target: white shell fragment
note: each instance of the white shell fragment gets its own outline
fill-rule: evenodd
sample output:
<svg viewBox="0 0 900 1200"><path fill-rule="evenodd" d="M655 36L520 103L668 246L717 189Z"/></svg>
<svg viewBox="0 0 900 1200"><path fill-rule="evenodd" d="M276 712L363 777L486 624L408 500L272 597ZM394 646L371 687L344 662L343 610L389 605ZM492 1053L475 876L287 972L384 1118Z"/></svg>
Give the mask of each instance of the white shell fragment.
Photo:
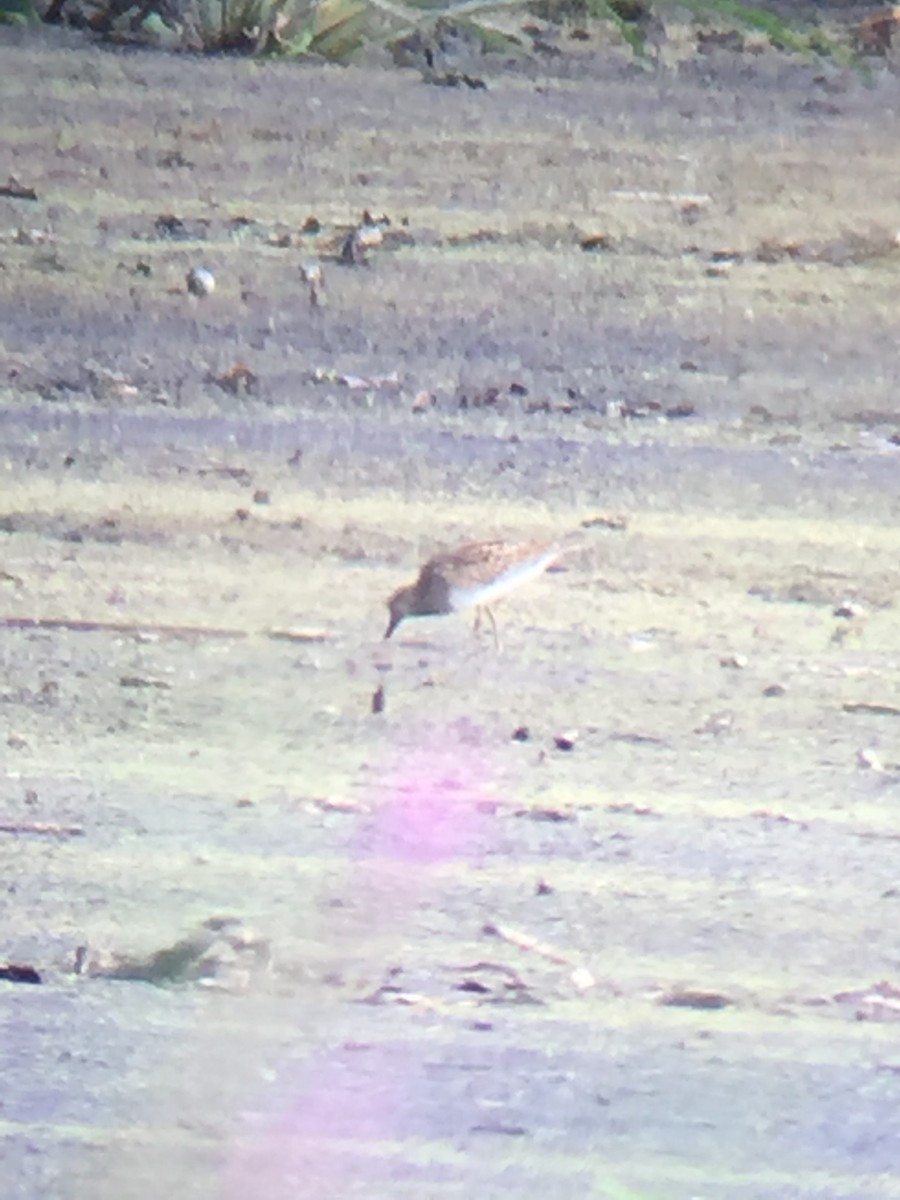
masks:
<svg viewBox="0 0 900 1200"><path fill-rule="evenodd" d="M186 281L187 290L194 296L202 297L210 295L214 292L216 284L215 278L211 271L204 267L194 267L187 273Z"/></svg>

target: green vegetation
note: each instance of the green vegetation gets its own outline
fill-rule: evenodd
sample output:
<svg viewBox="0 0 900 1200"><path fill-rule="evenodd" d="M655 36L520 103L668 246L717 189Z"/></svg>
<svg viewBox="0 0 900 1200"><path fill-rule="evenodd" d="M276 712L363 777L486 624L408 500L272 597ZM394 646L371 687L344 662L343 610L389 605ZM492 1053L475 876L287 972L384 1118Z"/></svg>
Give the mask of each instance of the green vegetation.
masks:
<svg viewBox="0 0 900 1200"><path fill-rule="evenodd" d="M0 0L0 25L22 24L23 25L39 23L41 18L32 0Z"/></svg>
<svg viewBox="0 0 900 1200"><path fill-rule="evenodd" d="M234 50L257 54L280 54L290 56L316 55L336 61L346 61L366 40L367 5L364 0L264 0L193 0L186 21L194 48L210 51Z"/></svg>
<svg viewBox="0 0 900 1200"><path fill-rule="evenodd" d="M774 47L806 54L832 56L849 61L853 56L835 41L827 36L821 28L815 27L803 32L776 14L766 9L741 3L737 0L678 0L682 7L688 9L698 18L710 17L732 22L735 26L762 33Z"/></svg>
<svg viewBox="0 0 900 1200"><path fill-rule="evenodd" d="M668 19L684 21L686 13L699 26L707 24L763 36L775 48L810 56L830 56L843 63L855 61L855 55L818 26L804 28L763 7L732 0L471 0L438 6L427 0L189 0L182 17L163 16L153 3L137 3L123 12L121 0L97 0L101 8L87 23L116 36L150 41L173 48L211 52L225 51L293 57L317 56L338 62L348 61L362 46L395 42L411 35L433 39L439 23L452 23L485 49L508 53L517 42L496 20L509 13L535 16L554 24L576 22L611 25L637 58L647 57L652 32L657 36ZM28 22L40 19L33 0L0 0L0 22ZM64 0L55 0L47 12L59 13Z"/></svg>

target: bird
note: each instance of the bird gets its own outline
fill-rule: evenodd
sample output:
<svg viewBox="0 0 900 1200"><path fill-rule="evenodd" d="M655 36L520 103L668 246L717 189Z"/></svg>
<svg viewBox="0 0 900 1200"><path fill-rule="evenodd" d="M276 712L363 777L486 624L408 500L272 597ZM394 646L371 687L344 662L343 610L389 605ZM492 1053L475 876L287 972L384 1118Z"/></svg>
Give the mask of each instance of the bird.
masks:
<svg viewBox="0 0 900 1200"><path fill-rule="evenodd" d="M501 540L468 542L452 550L438 553L425 562L414 582L396 590L387 601L390 616L385 638L390 638L402 621L409 617L447 614L471 607L475 609L475 631L479 631L482 611L490 621L495 644L499 650L497 624L489 605L521 584L539 576L559 558L563 550L558 544L539 541L512 544Z"/></svg>

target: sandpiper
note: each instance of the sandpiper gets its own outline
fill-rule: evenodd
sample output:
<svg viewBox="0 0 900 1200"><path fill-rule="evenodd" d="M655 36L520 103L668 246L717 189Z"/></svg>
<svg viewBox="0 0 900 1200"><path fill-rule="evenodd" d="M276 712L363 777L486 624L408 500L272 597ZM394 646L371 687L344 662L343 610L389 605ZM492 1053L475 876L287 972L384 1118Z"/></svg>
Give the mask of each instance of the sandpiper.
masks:
<svg viewBox="0 0 900 1200"><path fill-rule="evenodd" d="M451 551L436 554L423 565L415 582L396 590L388 600L390 620L384 637L389 638L403 619L413 616L441 615L471 607L476 611L475 630L479 629L482 610L490 620L495 643L499 647L496 622L489 605L521 584L542 574L561 554L560 546L543 542L516 544L495 540L467 543Z"/></svg>

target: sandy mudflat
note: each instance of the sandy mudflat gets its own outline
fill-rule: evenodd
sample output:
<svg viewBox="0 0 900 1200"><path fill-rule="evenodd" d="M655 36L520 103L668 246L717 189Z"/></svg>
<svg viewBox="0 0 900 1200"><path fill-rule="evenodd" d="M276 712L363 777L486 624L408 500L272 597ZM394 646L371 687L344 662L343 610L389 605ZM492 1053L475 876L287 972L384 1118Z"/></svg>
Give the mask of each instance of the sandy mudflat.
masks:
<svg viewBox="0 0 900 1200"><path fill-rule="evenodd" d="M87 48L69 38L1 35L0 172L36 189L38 201L0 199L0 750L0 957L39 968L43 986L0 983L2 1193L11 1200L195 1200L607 1198L611 1200L882 1200L900 1193L896 1177L900 667L900 404L897 399L898 81L877 73L873 82L774 55L712 57L680 72L639 73L608 51L548 78L499 73L478 93L427 87L414 72L204 61ZM502 655L457 617L408 624L386 645L384 600L433 549L472 537L552 537L597 514L623 515L625 529L591 526L567 565L502 603ZM78 945L99 964L151 956L215 914L240 917L252 952L220 950L213 985L71 975ZM326 267L327 305L309 308L297 230L314 214L329 235L367 209L390 216L392 237L367 268ZM198 302L183 286L191 265L215 271L216 293ZM589 235L608 237L608 250L582 251Z"/></svg>

